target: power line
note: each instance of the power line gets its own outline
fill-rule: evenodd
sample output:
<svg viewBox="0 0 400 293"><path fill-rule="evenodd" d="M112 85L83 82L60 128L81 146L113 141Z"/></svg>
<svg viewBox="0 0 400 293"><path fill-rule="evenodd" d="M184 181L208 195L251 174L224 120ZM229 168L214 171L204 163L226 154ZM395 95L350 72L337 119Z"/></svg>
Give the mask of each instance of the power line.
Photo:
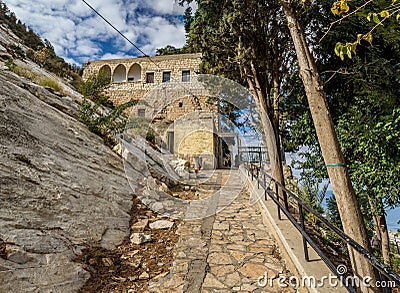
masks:
<svg viewBox="0 0 400 293"><path fill-rule="evenodd" d="M160 70L162 70L161 69L157 63L147 54L142 50L135 44L129 39L119 30L108 20L102 15L94 8L87 2L84 0L82 0L86 5L109 25L120 35L127 41L135 48L141 53L142 53L144 57L148 58L148 60L152 63ZM179 84L179 86L186 90L187 90L187 87L185 85ZM196 95L192 93L193 92L189 89L191 96L196 97Z"/></svg>
<svg viewBox="0 0 400 293"><path fill-rule="evenodd" d="M87 6L101 18L109 25L120 35L127 41L137 50L141 53L143 54L143 56L148 58L152 63L158 67L158 65L153 61L149 55L148 55L142 50L134 43L128 38L118 29L108 20L102 15L94 8L87 2L84 0L82 0Z"/></svg>

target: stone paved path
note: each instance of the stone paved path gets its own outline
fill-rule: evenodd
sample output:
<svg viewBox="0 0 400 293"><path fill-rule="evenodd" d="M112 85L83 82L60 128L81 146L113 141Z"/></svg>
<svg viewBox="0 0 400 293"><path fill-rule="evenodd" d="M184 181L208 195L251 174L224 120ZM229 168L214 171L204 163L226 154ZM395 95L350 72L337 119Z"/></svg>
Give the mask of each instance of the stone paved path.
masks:
<svg viewBox="0 0 400 293"><path fill-rule="evenodd" d="M231 171L217 170L210 180L217 188L223 184L225 188L220 192L226 194L220 197L218 203L208 208L216 210L225 205L230 194L232 198L238 195L233 202L217 214L204 219L184 222L177 230L180 238L177 244L174 263L168 275L149 285L149 292L199 292L203 293L224 292L296 292L292 289L277 287L276 279L280 274L291 275L285 266L285 261L281 259L274 240L270 235L263 224L261 215L256 205L249 205L249 196L246 190L242 190L243 183L237 170ZM274 279L273 284L263 287L259 286L257 281L259 277L265 275Z"/></svg>

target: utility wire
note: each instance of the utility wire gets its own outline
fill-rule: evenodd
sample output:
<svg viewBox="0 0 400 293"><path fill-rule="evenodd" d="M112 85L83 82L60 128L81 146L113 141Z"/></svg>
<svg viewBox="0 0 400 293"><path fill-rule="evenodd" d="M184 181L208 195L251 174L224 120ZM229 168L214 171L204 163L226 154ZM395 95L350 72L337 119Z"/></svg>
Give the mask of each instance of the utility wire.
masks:
<svg viewBox="0 0 400 293"><path fill-rule="evenodd" d="M148 58L148 60L152 63L160 70L162 70L161 69L157 63L147 54L134 43L129 39L118 29L108 20L102 15L86 1L84 0L82 0L91 10L101 18L110 26L120 35L127 41L136 49L141 53L142 53L144 57ZM186 86L179 83L179 86L186 90L187 90L187 87ZM189 90L189 91L192 97L197 97L195 94L194 95L190 89Z"/></svg>
<svg viewBox="0 0 400 293"><path fill-rule="evenodd" d="M151 57L142 50L134 43L129 39L118 29L108 20L102 15L94 8L87 2L84 0L82 0L86 5L109 25L120 35L127 41L137 50L141 53L142 53L144 57L148 58L152 63L158 67L159 67L151 58Z"/></svg>

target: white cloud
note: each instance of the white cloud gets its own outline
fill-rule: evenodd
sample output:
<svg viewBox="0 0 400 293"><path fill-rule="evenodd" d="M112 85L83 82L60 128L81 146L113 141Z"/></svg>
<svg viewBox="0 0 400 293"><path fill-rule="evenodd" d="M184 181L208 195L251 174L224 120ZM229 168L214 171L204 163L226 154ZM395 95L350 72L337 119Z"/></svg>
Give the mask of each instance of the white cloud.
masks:
<svg viewBox="0 0 400 293"><path fill-rule="evenodd" d="M69 61L73 60L80 63L84 61L106 57L121 57L135 55L141 55L133 47L91 10L80 0L38 0L34 1L22 0L3 0L11 11L15 12L16 16L24 23L38 33L41 37L49 40L53 45L57 54ZM92 6L133 42L139 46L145 53L151 55L155 53L156 48L172 45L178 47L184 46L185 40L185 34L183 24L171 17L178 12L173 0L157 0L153 1L133 0L119 0L115 1L103 0L85 0Z"/></svg>

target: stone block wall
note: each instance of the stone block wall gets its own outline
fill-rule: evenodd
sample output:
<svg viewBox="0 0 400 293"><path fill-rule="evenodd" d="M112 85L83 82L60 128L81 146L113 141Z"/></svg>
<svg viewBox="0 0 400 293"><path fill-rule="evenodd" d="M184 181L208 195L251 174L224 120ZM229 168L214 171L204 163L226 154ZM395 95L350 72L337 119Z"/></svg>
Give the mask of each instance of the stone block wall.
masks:
<svg viewBox="0 0 400 293"><path fill-rule="evenodd" d="M115 104L118 105L131 100L138 100L153 88L158 85L163 83L163 73L170 72L170 80L182 80L182 71L189 71L191 77L198 72L201 61L201 54L181 54L149 57L144 57L121 59L88 61L84 66L83 79L86 80L90 76L98 73L101 71L108 73L112 82L107 92ZM149 83L146 79L146 74L154 74L154 83ZM141 72L136 72L139 67Z"/></svg>
<svg viewBox="0 0 400 293"><path fill-rule="evenodd" d="M174 135L175 139L174 142L175 146L174 147L179 157L187 160L193 163L193 158L200 155L203 159L203 168L208 169L217 168L218 162L216 158L218 153L217 150L219 146L218 141L218 136L216 132L215 119L216 114L205 111L196 111L182 117L174 122Z"/></svg>
<svg viewBox="0 0 400 293"><path fill-rule="evenodd" d="M156 143L167 149L172 148L168 140L168 133L173 132L173 152L180 157L193 163L193 156L202 155L204 168L216 168L219 162L221 144L217 134L219 126L219 100L209 97L202 86L198 84L191 84L187 88L183 80L184 72L190 72L191 79L198 72L201 61L201 54L181 54L176 55L157 56L149 58L145 57L122 59L91 61L85 64L84 69L83 79L87 79L92 75L102 72L109 75L112 82L106 93L116 106L132 100L141 101L136 108L136 115L140 116L144 115L148 119L153 120L152 128L156 137ZM168 85L176 84L163 81L163 75L169 72L170 80L181 82L181 86L168 89ZM166 90L152 90L164 83ZM153 82L149 82L148 73L152 76Z"/></svg>

